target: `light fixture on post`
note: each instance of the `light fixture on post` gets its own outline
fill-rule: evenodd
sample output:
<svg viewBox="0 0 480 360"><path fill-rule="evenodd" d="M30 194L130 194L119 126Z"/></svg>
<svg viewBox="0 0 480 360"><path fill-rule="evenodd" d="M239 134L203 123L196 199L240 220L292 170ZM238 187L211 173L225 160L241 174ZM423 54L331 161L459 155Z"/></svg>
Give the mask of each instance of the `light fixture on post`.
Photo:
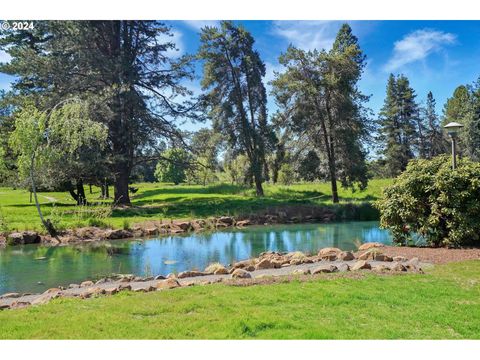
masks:
<svg viewBox="0 0 480 360"><path fill-rule="evenodd" d="M447 132L451 139L452 143L452 169L456 169L456 140L458 131L465 125L455 122L451 122L444 126L444 127L447 131Z"/></svg>

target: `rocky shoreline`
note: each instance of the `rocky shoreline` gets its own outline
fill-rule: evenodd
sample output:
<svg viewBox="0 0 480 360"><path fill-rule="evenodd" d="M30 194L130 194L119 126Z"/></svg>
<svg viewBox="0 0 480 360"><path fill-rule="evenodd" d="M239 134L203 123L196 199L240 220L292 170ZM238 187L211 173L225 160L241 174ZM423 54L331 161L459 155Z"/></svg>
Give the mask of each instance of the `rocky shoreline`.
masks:
<svg viewBox="0 0 480 360"><path fill-rule="evenodd" d="M295 277L301 276L305 277L331 273L351 273L370 272L386 274L404 273L408 272L423 273L423 268L432 264L421 261L417 258L408 259L403 256L390 257L381 250L385 245L378 243L367 243L359 247L359 251L355 253L331 247L322 249L316 255L310 256L298 251L289 253L267 252L262 253L259 257L237 262L228 267L218 263L209 265L204 271L186 271L165 276L159 275L155 277L139 277L131 274L123 275L115 275L95 281L87 280L79 284L71 284L67 287L50 288L41 294L30 294L8 293L0 296L0 309L14 309L44 304L55 298L70 297L85 299L93 297L112 295L122 291L146 292L171 289L195 285L205 285L221 282L237 285L253 283L257 281L269 281L276 278Z"/></svg>
<svg viewBox="0 0 480 360"><path fill-rule="evenodd" d="M334 221L335 213L325 208L306 206L297 206L293 208L286 207L265 212L241 217L224 216L190 220L149 221L136 224L128 229L105 229L97 227L85 227L60 231L56 238L33 231L19 231L0 235L0 246L11 245L34 244L61 245L95 241L123 239L185 233L230 228L240 228L252 225L289 224L293 223L312 222L324 223Z"/></svg>

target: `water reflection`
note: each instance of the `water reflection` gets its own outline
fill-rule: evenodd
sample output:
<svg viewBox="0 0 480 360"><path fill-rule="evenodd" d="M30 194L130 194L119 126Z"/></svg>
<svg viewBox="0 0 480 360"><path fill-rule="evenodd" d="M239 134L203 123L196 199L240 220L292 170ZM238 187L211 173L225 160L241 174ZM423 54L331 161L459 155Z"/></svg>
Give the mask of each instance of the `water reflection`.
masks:
<svg viewBox="0 0 480 360"><path fill-rule="evenodd" d="M0 250L0 294L12 291L26 292L41 291L51 287L103 276L113 273L133 273L139 275L155 275L194 269L203 270L210 262L219 262L226 264L251 257L268 250L286 252L298 250L315 254L319 248L333 246L347 250L356 248L360 243L376 241L386 243L391 243L390 233L378 228L378 222L347 222L331 224L308 224L250 227L240 230L232 230L210 233L190 234L186 236L173 236L144 240L104 242L78 246L58 247L49 247L30 245L15 247L10 247Z"/></svg>

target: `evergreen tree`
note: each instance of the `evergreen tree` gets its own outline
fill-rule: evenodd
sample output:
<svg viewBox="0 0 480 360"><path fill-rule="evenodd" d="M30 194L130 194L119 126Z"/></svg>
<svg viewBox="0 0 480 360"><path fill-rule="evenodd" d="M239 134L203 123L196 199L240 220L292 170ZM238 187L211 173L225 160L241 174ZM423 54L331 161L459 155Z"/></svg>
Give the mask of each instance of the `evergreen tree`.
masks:
<svg viewBox="0 0 480 360"><path fill-rule="evenodd" d="M391 73L388 80L385 100L382 108L379 114L379 118L378 122L380 126L378 139L381 145L381 154L385 158L387 167L391 176L396 176L400 173L405 170L409 160L414 157L415 146L420 147L422 154L425 150L424 139L423 126L417 130L419 115L419 111L418 106L415 101L416 96L414 90L410 87L409 80L403 75L396 77Z"/></svg>
<svg viewBox="0 0 480 360"><path fill-rule="evenodd" d="M439 119L435 110L436 102L431 91L427 95L427 99L425 108L423 110L423 121L425 128L425 158L431 158L437 156L446 152L446 143L441 131Z"/></svg>
<svg viewBox="0 0 480 360"><path fill-rule="evenodd" d="M332 190L332 202L339 202L337 180L341 181L344 187L354 187L356 183L362 189L368 181L365 160L365 153L361 142L368 136L369 126L367 112L363 105L368 98L359 92L357 85L365 66L364 58L356 37L352 34L349 26L345 24L340 30L331 51L306 51L290 46L285 54L280 57L279 62L287 68L284 73L278 74L272 83L276 100L283 114L276 116L279 123L293 133L307 138L312 147L325 156Z"/></svg>
<svg viewBox="0 0 480 360"><path fill-rule="evenodd" d="M271 141L272 133L267 123L267 100L266 91L262 79L265 75L265 65L261 59L259 53L253 49L254 40L250 33L242 27L236 26L231 21L222 21L220 28L212 27L206 27L202 30L201 39L201 46L198 56L205 61L202 86L207 92L203 98L203 102L213 122L215 130L227 135L229 146L237 153L246 155L250 164L250 170L253 176L257 196L263 196L263 186L265 167L265 151Z"/></svg>

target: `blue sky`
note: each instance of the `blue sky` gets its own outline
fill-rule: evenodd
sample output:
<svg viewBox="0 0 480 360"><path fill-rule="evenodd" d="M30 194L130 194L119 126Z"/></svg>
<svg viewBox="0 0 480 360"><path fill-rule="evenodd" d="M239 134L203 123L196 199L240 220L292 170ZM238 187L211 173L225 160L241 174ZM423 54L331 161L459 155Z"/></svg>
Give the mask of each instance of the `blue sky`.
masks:
<svg viewBox="0 0 480 360"><path fill-rule="evenodd" d="M347 21L351 26L355 35L359 38L360 45L367 57L367 66L359 86L365 94L372 95L368 105L376 114L383 104L386 82L390 73L398 74L403 73L408 77L417 94L417 99L420 103L425 101L428 91L432 91L437 101L437 110L440 115L444 103L458 85L470 83L480 77L480 21ZM252 33L256 41L255 45L267 67L266 81L273 79L273 71L281 71L277 58L291 44L304 49L324 48L329 49L339 28L344 21L235 21L241 24ZM186 53L195 53L199 46L199 33L202 26L215 25L216 21L166 21L172 27L174 38L179 50L171 55L176 56ZM8 88L11 78L0 73L0 88ZM269 97L269 112L273 113L275 109L273 99ZM195 91L199 91L198 81L189 85ZM0 52L0 61L8 60L8 56ZM202 125L185 125L192 130ZM197 75L201 76L200 70Z"/></svg>

